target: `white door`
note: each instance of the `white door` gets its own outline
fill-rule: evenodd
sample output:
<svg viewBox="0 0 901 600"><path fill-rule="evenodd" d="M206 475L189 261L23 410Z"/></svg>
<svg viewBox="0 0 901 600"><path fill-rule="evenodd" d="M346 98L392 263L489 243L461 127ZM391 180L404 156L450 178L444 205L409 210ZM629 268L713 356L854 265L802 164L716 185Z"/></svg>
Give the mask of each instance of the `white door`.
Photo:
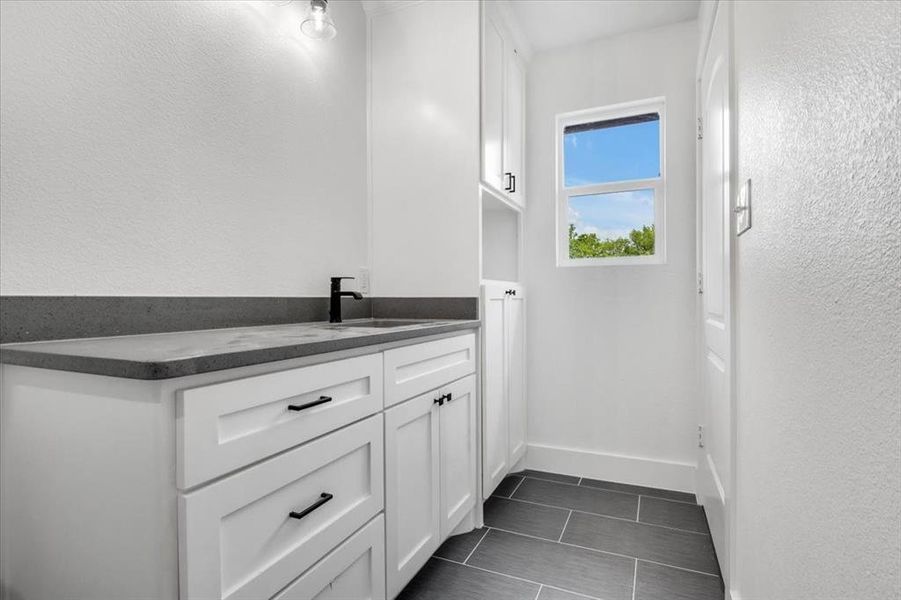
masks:
<svg viewBox="0 0 901 600"><path fill-rule="evenodd" d="M508 455L508 408L506 384L505 347L505 328L506 312L505 308L506 288L501 284L490 283L482 285L482 312L483 316L482 329L482 366L483 460L483 497L488 498L509 470Z"/></svg>
<svg viewBox="0 0 901 600"><path fill-rule="evenodd" d="M524 125L525 75L522 63L511 43L506 50L506 93L505 104L504 157L505 189L514 201L524 206L523 150L524 146Z"/></svg>
<svg viewBox="0 0 901 600"><path fill-rule="evenodd" d="M504 39L496 20L492 17L488 9L489 4L485 2L485 10L482 58L482 177L487 184L498 190L504 189L503 163L504 75Z"/></svg>
<svg viewBox="0 0 901 600"><path fill-rule="evenodd" d="M527 424L525 382L525 291L522 285L514 285L509 288L510 293L506 293L505 337L506 351L508 418L508 442L509 468L513 468L526 453L526 432Z"/></svg>
<svg viewBox="0 0 901 600"><path fill-rule="evenodd" d="M731 486L730 323L731 319L730 268L731 218L730 159L730 104L729 3L719 1L711 39L700 80L700 102L703 130L700 146L701 174L700 222L701 324L701 361L703 446L700 450L698 476L698 496L706 512L721 569L728 586L728 557L727 528Z"/></svg>
<svg viewBox="0 0 901 600"><path fill-rule="evenodd" d="M438 405L434 402L438 395L432 392L405 402L385 412L385 454L386 566L388 598L395 597L423 565L437 548L440 541L439 484L439 422Z"/></svg>
<svg viewBox="0 0 901 600"><path fill-rule="evenodd" d="M475 376L471 375L440 389L440 394L445 400L438 410L440 427L441 523L440 530L442 539L446 538L459 524L468 512L476 505L476 473L477 445Z"/></svg>

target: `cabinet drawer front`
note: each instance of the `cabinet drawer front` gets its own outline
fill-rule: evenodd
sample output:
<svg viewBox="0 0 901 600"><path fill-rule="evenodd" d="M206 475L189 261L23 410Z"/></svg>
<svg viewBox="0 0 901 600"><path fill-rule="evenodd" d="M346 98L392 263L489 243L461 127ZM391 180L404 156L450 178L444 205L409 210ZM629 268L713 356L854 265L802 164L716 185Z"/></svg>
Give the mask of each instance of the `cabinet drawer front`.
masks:
<svg viewBox="0 0 901 600"><path fill-rule="evenodd" d="M380 515L314 566L308 571L276 596L272 600L385 600L384 543L384 518Z"/></svg>
<svg viewBox="0 0 901 600"><path fill-rule="evenodd" d="M328 551L364 524L383 508L383 450L382 415L376 415L360 423L350 426L179 498L179 542L182 597L208 599L269 598L324 556Z"/></svg>
<svg viewBox="0 0 901 600"><path fill-rule="evenodd" d="M402 401L408 399L475 372L475 334L468 334L385 351L385 406L390 406Z"/></svg>
<svg viewBox="0 0 901 600"><path fill-rule="evenodd" d="M374 354L179 391L178 445L178 484L181 489L186 489L314 438L378 411L382 408L382 356Z"/></svg>

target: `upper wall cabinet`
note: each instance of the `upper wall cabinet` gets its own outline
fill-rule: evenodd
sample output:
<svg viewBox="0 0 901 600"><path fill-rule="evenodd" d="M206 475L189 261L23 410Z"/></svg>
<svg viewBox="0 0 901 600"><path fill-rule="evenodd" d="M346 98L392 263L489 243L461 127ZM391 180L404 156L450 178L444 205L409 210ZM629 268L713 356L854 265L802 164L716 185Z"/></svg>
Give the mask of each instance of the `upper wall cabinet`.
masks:
<svg viewBox="0 0 901 600"><path fill-rule="evenodd" d="M520 206L525 206L524 173L525 68L509 30L495 2L483 2L482 71L482 179L485 184Z"/></svg>

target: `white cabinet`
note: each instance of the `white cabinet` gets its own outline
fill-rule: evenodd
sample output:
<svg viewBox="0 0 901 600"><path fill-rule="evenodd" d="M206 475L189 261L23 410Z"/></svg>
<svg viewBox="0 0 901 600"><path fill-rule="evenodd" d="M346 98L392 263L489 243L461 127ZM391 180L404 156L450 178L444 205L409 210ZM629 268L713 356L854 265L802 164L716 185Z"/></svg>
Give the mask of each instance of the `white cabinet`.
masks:
<svg viewBox="0 0 901 600"><path fill-rule="evenodd" d="M478 519L476 335L469 331L359 355L357 350L162 380L140 381L6 365L0 366L0 395L4 421L1 458L4 477L2 522L3 582L24 598L258 599L379 600L396 595L444 539L470 515Z"/></svg>
<svg viewBox="0 0 901 600"><path fill-rule="evenodd" d="M482 303L483 325L482 341L483 421L483 496L487 498L526 451L526 430L527 424L524 363L525 357L525 291L522 285L502 282L492 282L483 284Z"/></svg>
<svg viewBox="0 0 901 600"><path fill-rule="evenodd" d="M184 598L249 599L271 597L383 509L382 415L376 415L246 469L179 498L180 552L185 568L180 570L181 594Z"/></svg>
<svg viewBox="0 0 901 600"><path fill-rule="evenodd" d="M385 412L386 470L386 561L388 597L394 597L425 563L440 543L439 486L439 434L437 393L429 393L404 403Z"/></svg>
<svg viewBox="0 0 901 600"><path fill-rule="evenodd" d="M438 392L447 399L439 409L440 471L440 529L442 539L446 539L476 504L477 428L477 411L475 377L470 376L442 388Z"/></svg>
<svg viewBox="0 0 901 600"><path fill-rule="evenodd" d="M384 520L381 514L364 527L276 596L272 600L385 600L384 541Z"/></svg>
<svg viewBox="0 0 901 600"><path fill-rule="evenodd" d="M525 205L523 165L524 161L525 69L512 38L493 2L485 2L483 20L482 70L482 178L484 183L521 206Z"/></svg>
<svg viewBox="0 0 901 600"><path fill-rule="evenodd" d="M180 417L177 422L178 462L177 483L180 488L186 489L316 437L381 410L383 406L382 354L373 354L187 389L176 393Z"/></svg>
<svg viewBox="0 0 901 600"><path fill-rule="evenodd" d="M476 466L475 375L470 376L407 401L385 412L386 564L388 598L397 595L475 504L476 492Z"/></svg>
<svg viewBox="0 0 901 600"><path fill-rule="evenodd" d="M504 190L504 89L505 85L504 76L505 61L504 36L497 21L486 16L484 23L482 62L482 177L484 182L496 190Z"/></svg>
<svg viewBox="0 0 901 600"><path fill-rule="evenodd" d="M389 406L434 389L445 383L458 379L475 371L475 334L467 334L389 350L384 353L385 387L385 407Z"/></svg>

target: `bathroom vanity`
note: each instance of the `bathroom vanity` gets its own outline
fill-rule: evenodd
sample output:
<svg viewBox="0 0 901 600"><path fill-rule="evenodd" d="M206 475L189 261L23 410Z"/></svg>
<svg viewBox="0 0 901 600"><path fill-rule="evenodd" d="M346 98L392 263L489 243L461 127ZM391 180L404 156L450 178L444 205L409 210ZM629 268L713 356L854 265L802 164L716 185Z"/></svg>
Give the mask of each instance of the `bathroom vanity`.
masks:
<svg viewBox="0 0 901 600"><path fill-rule="evenodd" d="M479 456L478 321L428 321L386 327L384 323L303 324L7 345L2 348L2 578L7 598L254 598L302 599L395 597L448 535L481 525Z"/></svg>

